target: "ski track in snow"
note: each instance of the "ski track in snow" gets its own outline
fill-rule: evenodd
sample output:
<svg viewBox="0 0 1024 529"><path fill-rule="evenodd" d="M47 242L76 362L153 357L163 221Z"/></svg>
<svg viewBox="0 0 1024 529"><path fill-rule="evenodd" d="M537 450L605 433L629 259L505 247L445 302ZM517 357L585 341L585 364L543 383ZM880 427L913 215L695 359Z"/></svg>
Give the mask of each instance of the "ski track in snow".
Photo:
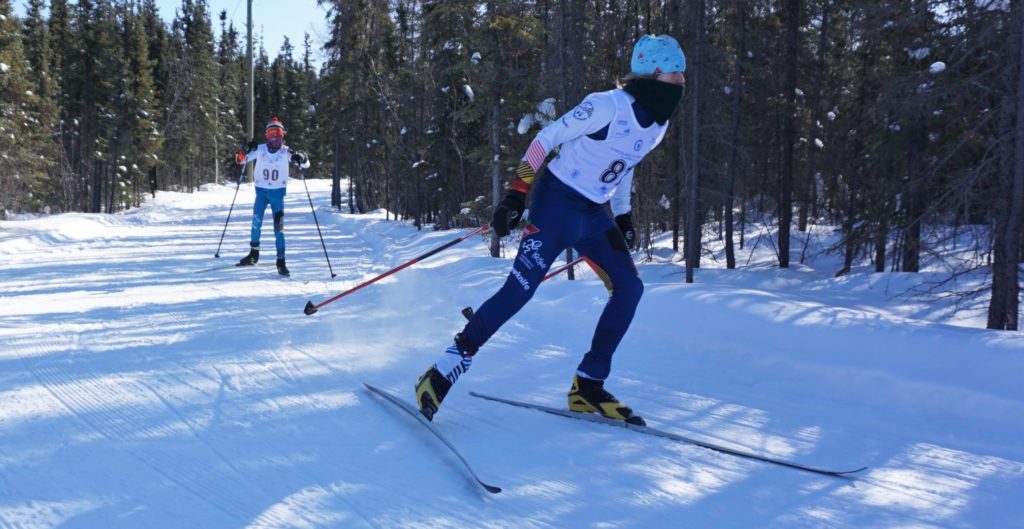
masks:
<svg viewBox="0 0 1024 529"><path fill-rule="evenodd" d="M1024 485L1024 388L1024 339L1020 333L997 333L908 316L921 312L888 295L890 283L911 281L906 275L830 278L811 269L700 269L697 284L684 285L677 265L640 264L647 288L632 328L618 352L609 388L659 428L707 441L811 464L872 467L853 480L816 476L673 442L471 398L469 390L559 407L606 297L603 285L582 268L579 281L552 280L488 343L434 420L485 480L505 489L497 497L483 493L432 435L410 418L375 401L362 387L364 380L411 400L413 383L462 327L461 306L477 307L503 282L510 260L491 260L479 236L306 316L301 312L306 300L320 302L465 232L420 232L383 214L347 215L320 205L317 213L336 277L331 279L302 185L285 198L290 280L275 275L272 229L266 224L259 266L194 274L198 270L232 263L246 253L252 187L244 185L217 260L213 258L234 188L214 186L194 194L163 193L138 210L116 215L69 214L0 224L0 528L100 527L327 528L341 527L626 528L714 527L719 528L1024 527L1024 508L1017 504ZM309 180L315 204L328 203L329 181Z"/></svg>

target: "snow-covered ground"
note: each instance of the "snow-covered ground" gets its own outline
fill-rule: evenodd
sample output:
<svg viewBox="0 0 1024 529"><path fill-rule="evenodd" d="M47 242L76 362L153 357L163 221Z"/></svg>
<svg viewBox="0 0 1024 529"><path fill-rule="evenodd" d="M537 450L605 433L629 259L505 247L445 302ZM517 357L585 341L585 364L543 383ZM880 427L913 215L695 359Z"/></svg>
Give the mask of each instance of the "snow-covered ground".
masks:
<svg viewBox="0 0 1024 529"><path fill-rule="evenodd" d="M608 388L657 427L708 441L829 467L871 467L853 479L819 476L630 432L475 399L470 390L562 407L577 362L587 346L607 292L591 272L581 271L582 281L552 280L489 342L446 400L434 423L463 453L484 480L504 488L498 496L485 493L426 429L362 388L366 381L412 400L412 385L464 323L458 309L481 304L503 282L510 261L490 259L482 238L474 238L307 316L302 310L465 232L423 232L377 215L347 215L329 210L329 182L309 181L336 277L331 279L302 186L293 183L286 214L291 280L280 279L273 268L273 237L267 229L260 266L198 274L194 271L236 261L246 253L252 190L244 185L219 259L213 258L234 187L214 187L195 194L162 193L143 207L121 215L69 214L0 223L0 528L679 528L1022 528L1024 519L1024 335L969 327L977 322L953 318L942 302L894 296L927 275L857 273L837 279L822 261L780 272L758 251L743 270L726 271L710 261L687 286L680 267L665 261L638 266L647 287L634 324L618 352Z"/></svg>

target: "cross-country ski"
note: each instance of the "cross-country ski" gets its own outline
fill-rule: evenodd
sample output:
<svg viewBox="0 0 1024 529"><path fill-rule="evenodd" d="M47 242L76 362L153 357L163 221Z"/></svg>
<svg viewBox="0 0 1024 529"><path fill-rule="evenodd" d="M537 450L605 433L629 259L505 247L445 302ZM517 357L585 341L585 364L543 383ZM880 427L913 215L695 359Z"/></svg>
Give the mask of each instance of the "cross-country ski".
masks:
<svg viewBox="0 0 1024 529"><path fill-rule="evenodd" d="M507 404L518 407L532 409L559 416L580 420L624 428L633 431L686 443L716 451L745 458L752 459L809 472L840 477L847 476L864 471L868 467L861 467L849 470L837 470L805 465L793 461L785 460L739 448L733 448L681 435L644 425L631 424L624 421L618 421L606 418L599 415L592 415L531 403L502 398L470 391L470 395L483 399Z"/></svg>
<svg viewBox="0 0 1024 529"><path fill-rule="evenodd" d="M462 463L466 470L481 487L488 492L496 494L501 492L501 488L483 482L469 463L464 457L446 437L430 422L424 419L423 417L415 407L392 394L369 384L364 384L367 389L405 412L425 427L445 445L458 460Z"/></svg>

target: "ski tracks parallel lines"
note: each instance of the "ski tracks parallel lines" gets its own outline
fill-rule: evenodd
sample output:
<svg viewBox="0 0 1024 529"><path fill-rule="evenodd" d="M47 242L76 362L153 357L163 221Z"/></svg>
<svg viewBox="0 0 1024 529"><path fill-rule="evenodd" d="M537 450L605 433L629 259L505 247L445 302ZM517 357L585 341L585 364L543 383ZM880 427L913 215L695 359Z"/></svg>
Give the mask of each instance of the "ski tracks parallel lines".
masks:
<svg viewBox="0 0 1024 529"><path fill-rule="evenodd" d="M39 384L77 420L110 441L112 445L123 451L162 477L234 520L248 521L256 507L239 501L230 492L252 488L232 464L227 466L237 474L232 487L215 486L208 478L212 470L202 461L179 449L163 454L154 454L139 445L140 432L155 414L139 402L139 395L154 392L149 386L122 375L101 379L95 376L78 374L74 376L60 366L54 366L47 352L61 350L62 345L76 340L60 340L61 334L47 336L35 342L20 358ZM17 350L23 340L12 340L11 344ZM214 452L219 459L224 460L223 455ZM166 405L166 400L159 396L159 401ZM186 422L186 427L194 433L193 428ZM176 410L171 411L181 419Z"/></svg>
<svg viewBox="0 0 1024 529"><path fill-rule="evenodd" d="M265 364L261 367L283 382L293 387L301 389L302 369L283 355L272 349L268 349L270 355L281 368L286 375L279 374L277 369ZM333 366L317 356L293 344L288 343L283 346L302 355L331 373L340 377L344 380L354 383L350 374ZM355 502L341 495L334 496L343 502L353 513L364 521L369 527L376 528L381 527ZM352 468L343 468L338 465L328 465L326 470L333 474L340 475L352 475ZM277 322L271 315L267 314L262 317L267 320L268 325ZM227 296L227 292L220 288L211 285L211 288ZM240 387L235 390L244 395L249 393ZM264 523L267 521L261 516L256 523ZM252 399L257 400L256 395L249 395Z"/></svg>

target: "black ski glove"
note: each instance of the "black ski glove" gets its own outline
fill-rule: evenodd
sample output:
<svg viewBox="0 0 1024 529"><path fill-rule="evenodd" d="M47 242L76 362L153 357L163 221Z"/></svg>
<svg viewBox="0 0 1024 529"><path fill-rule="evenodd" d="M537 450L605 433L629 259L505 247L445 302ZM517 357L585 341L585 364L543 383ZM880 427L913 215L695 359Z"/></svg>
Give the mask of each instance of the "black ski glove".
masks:
<svg viewBox="0 0 1024 529"><path fill-rule="evenodd" d="M626 244L627 249L631 251L635 249L636 241L636 234L633 225L630 213L615 216L615 221L619 229L622 233Z"/></svg>
<svg viewBox="0 0 1024 529"><path fill-rule="evenodd" d="M258 143L254 140L249 140L245 145L245 152L247 153L255 151L258 147Z"/></svg>
<svg viewBox="0 0 1024 529"><path fill-rule="evenodd" d="M291 158L291 162L295 165L300 166L304 164L308 161L308 155L301 151L297 151L292 154Z"/></svg>
<svg viewBox="0 0 1024 529"><path fill-rule="evenodd" d="M525 194L517 191L509 191L508 193L495 209L492 221L491 226L494 231L499 237L503 237L509 234L520 222L525 206Z"/></svg>

